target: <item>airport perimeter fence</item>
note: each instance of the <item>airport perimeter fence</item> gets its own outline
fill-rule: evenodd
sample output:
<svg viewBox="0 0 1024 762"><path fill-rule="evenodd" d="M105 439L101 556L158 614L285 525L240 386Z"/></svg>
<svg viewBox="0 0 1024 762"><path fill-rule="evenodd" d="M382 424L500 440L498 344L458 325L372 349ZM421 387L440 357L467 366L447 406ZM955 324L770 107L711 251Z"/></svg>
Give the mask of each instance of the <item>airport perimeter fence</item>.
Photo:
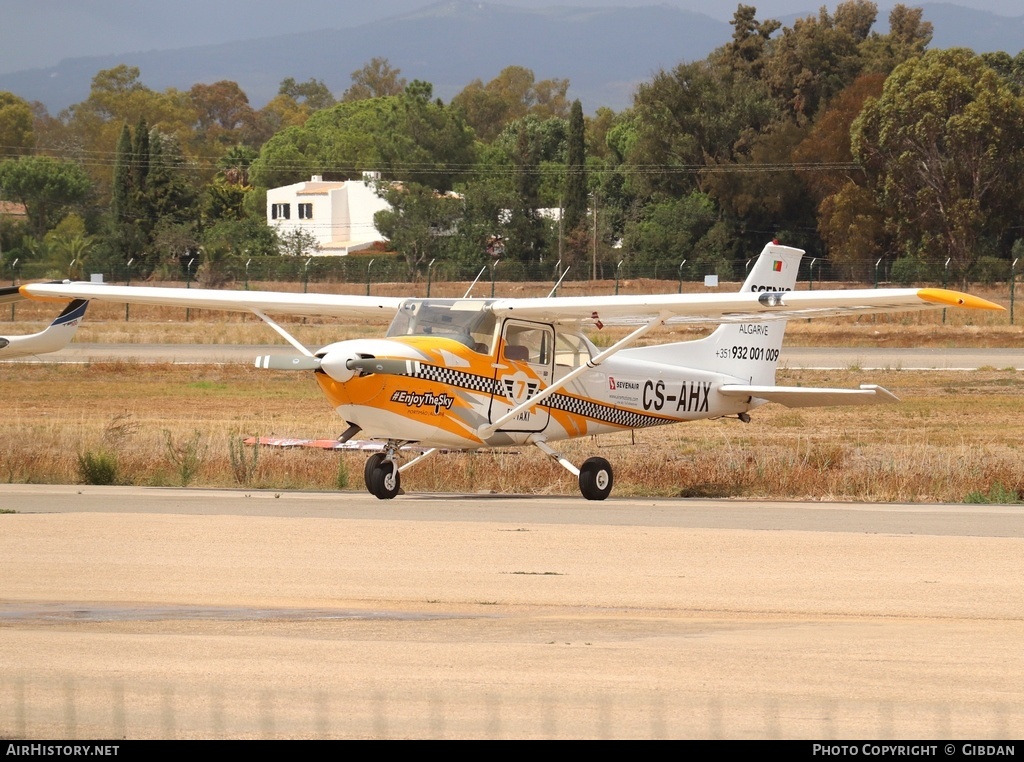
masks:
<svg viewBox="0 0 1024 762"><path fill-rule="evenodd" d="M702 263L683 258L678 262L636 261L625 255L595 261L552 258L534 262L489 257L476 261L433 260L410 269L404 258L392 252L364 253L347 256L254 256L228 255L218 260L215 268L202 268L202 257L182 257L180 263L145 269L125 263L96 268L69 265L68 272L55 272L51 263L0 261L0 277L13 283L73 277L86 279L95 274L114 284L165 281L204 285L211 279L240 289L250 282L369 285L384 283L422 284L480 282L572 282L596 280L610 283L640 279L669 282L682 290L686 284L704 283L707 276L715 276L724 282L742 281L757 255L734 262ZM946 269L919 264L909 269L892 260L836 264L824 258L805 256L801 262L797 281L811 285L821 282L841 282L871 287L878 284L944 286L958 280ZM968 283L1009 285L1019 278L1024 264L984 256L972 270Z"/></svg>
<svg viewBox="0 0 1024 762"><path fill-rule="evenodd" d="M250 685L119 679L96 677L22 675L4 678L0 698L0 738L8 740L55 739L386 739L390 738L549 739L565 738L712 739L935 739L1012 740L1024 737L1024 708L1004 703L951 703L920 701L876 701L796 694L788 697L720 694L680 695L611 686L592 692L539 693L526 687L453 684L425 686L414 681L401 688L389 685L300 690L292 686L265 685L255 692Z"/></svg>

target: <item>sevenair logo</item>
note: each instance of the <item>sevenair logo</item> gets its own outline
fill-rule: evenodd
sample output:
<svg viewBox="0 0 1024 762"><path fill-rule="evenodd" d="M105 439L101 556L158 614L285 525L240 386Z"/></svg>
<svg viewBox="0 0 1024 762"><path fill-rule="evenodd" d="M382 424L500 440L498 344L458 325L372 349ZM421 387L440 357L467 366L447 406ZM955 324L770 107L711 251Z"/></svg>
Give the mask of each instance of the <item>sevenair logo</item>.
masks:
<svg viewBox="0 0 1024 762"><path fill-rule="evenodd" d="M622 390L630 390L635 391L640 389L640 385L638 382L630 381L618 381L613 377L609 377L609 388L611 391Z"/></svg>
<svg viewBox="0 0 1024 762"><path fill-rule="evenodd" d="M450 410L454 401L454 398L444 393L438 395L431 393L417 393L400 390L394 392L390 401L417 408L426 407L433 407L435 415L440 414L441 409Z"/></svg>

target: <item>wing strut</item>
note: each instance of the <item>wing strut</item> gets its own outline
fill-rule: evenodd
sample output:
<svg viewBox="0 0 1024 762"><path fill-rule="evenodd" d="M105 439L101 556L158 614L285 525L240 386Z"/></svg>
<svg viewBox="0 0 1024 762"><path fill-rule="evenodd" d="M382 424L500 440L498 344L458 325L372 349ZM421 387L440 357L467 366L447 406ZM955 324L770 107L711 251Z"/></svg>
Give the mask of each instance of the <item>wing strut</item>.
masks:
<svg viewBox="0 0 1024 762"><path fill-rule="evenodd" d="M586 363L573 370L556 382L542 390L536 395L516 406L495 421L477 429L477 435L482 439L487 439L497 431L504 424L514 419L520 414L557 392L584 373L595 368L619 351L631 345L654 328L664 323L669 313L663 312L658 315L594 357Z"/></svg>
<svg viewBox="0 0 1024 762"><path fill-rule="evenodd" d="M307 349L278 324L259 309L253 308L252 312L261 319L301 353L308 357L314 357L313 353Z"/></svg>

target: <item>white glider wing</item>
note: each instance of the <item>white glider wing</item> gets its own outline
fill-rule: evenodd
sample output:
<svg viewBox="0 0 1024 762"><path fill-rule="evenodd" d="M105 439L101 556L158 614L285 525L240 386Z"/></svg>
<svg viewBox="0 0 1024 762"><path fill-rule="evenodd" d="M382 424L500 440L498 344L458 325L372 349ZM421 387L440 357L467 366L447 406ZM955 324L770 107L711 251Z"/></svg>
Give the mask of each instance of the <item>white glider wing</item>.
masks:
<svg viewBox="0 0 1024 762"><path fill-rule="evenodd" d="M20 336L0 336L0 360L5 360L54 352L64 348L72 339L81 323L89 302L82 300L73 300L45 330L35 334Z"/></svg>
<svg viewBox="0 0 1024 762"><path fill-rule="evenodd" d="M39 283L21 286L21 292L29 298L44 299L79 299L106 302L169 306L228 311L360 319L378 316L390 319L398 310L403 299L390 297L280 292L122 286L86 283Z"/></svg>
<svg viewBox="0 0 1024 762"><path fill-rule="evenodd" d="M872 289L805 291L773 291L712 294L678 294L502 299L492 303L491 308L497 315L549 322L569 323L597 319L608 324L634 322L661 315L667 323L737 323L889 312L897 312L950 307L1002 310L1000 305L964 293L943 289L924 288L920 289Z"/></svg>

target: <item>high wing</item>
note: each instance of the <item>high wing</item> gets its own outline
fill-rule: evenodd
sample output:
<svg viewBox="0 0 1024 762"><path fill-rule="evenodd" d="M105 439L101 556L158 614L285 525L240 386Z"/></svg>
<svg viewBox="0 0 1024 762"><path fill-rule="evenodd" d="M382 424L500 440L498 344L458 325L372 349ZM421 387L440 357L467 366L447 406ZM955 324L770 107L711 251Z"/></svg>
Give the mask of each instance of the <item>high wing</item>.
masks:
<svg viewBox="0 0 1024 762"><path fill-rule="evenodd" d="M487 307L499 317L513 317L543 322L574 323L595 319L608 323L645 322L654 316L670 323L750 322L914 310L955 306L999 310L1003 307L978 297L945 289L925 288L921 289L865 289L838 291L768 291L760 292L497 299ZM20 286L22 293L31 298L87 299L101 301L277 314L347 318L392 317L404 300L396 297L149 287L134 287L84 283L42 283Z"/></svg>
<svg viewBox="0 0 1024 762"><path fill-rule="evenodd" d="M509 299L499 299L490 306L496 315L548 322L569 323L598 319L604 323L632 323L660 316L666 323L737 323L889 312L901 312L932 308L963 307L980 309L1003 310L1001 306L981 298L945 289L923 288L919 289L878 289L799 291L772 291L728 293L638 295Z"/></svg>
<svg viewBox="0 0 1024 762"><path fill-rule="evenodd" d="M398 310L403 300L399 298L283 292L225 290L122 286L86 283L39 283L20 286L21 293L31 298L78 299L106 302L185 307L191 308L305 316L316 316L358 319L376 316L391 318Z"/></svg>

